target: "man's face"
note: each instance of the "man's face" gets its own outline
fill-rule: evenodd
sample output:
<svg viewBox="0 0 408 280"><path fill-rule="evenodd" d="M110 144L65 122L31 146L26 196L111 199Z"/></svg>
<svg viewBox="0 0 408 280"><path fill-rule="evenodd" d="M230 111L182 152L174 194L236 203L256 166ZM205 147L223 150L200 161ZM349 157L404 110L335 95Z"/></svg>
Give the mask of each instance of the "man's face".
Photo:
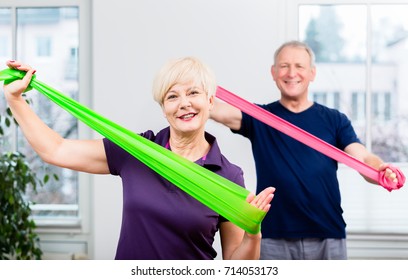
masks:
<svg viewBox="0 0 408 280"><path fill-rule="evenodd" d="M307 98L309 83L314 80L316 72L314 67L311 67L311 59L307 51L302 48L287 46L279 54L274 66L272 66L272 75L274 80L282 95L282 98L291 99Z"/></svg>

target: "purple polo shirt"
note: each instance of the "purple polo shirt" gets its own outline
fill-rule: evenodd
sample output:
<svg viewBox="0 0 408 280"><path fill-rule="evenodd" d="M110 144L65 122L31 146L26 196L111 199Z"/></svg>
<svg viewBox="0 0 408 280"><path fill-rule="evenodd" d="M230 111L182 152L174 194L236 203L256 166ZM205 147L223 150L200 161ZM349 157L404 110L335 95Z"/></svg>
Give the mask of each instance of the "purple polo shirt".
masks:
<svg viewBox="0 0 408 280"><path fill-rule="evenodd" d="M136 259L153 260L157 259L168 260L174 259L178 260L185 259L197 260L204 259L214 259L217 254L212 246L215 234L219 228L219 223L225 220L212 210L159 175L128 153L107 139L103 139L108 163L111 174L121 176L123 186L123 209L121 230L115 259ZM212 145L205 159L199 159L196 163L244 187L244 182L242 169L228 161L221 153L215 138L207 132L205 138ZM169 139L169 126L156 135L150 130L140 135L162 146L166 146Z"/></svg>

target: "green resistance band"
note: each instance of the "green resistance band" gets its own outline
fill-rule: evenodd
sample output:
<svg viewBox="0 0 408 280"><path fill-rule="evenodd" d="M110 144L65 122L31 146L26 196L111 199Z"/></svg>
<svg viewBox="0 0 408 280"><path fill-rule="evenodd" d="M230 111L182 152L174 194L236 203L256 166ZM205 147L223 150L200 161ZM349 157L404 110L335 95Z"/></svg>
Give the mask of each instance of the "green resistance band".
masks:
<svg viewBox="0 0 408 280"><path fill-rule="evenodd" d="M84 123L128 152L163 177L211 209L246 231L250 233L255 234L259 232L261 223L266 213L245 201L250 191L206 169L129 130L109 120L69 97L33 77L29 89L34 88L62 108ZM7 84L17 79L23 79L25 71L10 69L0 70L0 80Z"/></svg>

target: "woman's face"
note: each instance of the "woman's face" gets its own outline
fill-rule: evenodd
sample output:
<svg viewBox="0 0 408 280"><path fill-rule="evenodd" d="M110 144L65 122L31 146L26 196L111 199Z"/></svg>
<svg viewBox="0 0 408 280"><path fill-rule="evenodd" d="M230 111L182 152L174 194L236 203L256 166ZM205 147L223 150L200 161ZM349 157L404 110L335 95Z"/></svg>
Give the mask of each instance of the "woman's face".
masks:
<svg viewBox="0 0 408 280"><path fill-rule="evenodd" d="M173 130L178 133L190 133L205 129L204 128L206 123L209 118L210 111L213 106L214 97L208 98L207 93L203 90L201 86L197 86L192 81L191 83L181 84L176 84L165 94L163 102L163 112Z"/></svg>

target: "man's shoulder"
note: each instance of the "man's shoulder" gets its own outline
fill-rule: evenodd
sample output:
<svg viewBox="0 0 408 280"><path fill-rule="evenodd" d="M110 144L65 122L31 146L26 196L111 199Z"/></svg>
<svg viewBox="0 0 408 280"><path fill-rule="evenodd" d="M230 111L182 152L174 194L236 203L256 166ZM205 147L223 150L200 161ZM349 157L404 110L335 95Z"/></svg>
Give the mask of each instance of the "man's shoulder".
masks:
<svg viewBox="0 0 408 280"><path fill-rule="evenodd" d="M327 114L334 115L345 115L341 111L335 108L332 108L325 105L319 104L321 103L314 102L314 105L311 107L313 108L317 111L323 112Z"/></svg>
<svg viewBox="0 0 408 280"><path fill-rule="evenodd" d="M257 103L254 105L256 105L263 108L275 108L281 106L279 101L277 100L275 101L273 101L269 103L265 103L261 104L262 103Z"/></svg>

